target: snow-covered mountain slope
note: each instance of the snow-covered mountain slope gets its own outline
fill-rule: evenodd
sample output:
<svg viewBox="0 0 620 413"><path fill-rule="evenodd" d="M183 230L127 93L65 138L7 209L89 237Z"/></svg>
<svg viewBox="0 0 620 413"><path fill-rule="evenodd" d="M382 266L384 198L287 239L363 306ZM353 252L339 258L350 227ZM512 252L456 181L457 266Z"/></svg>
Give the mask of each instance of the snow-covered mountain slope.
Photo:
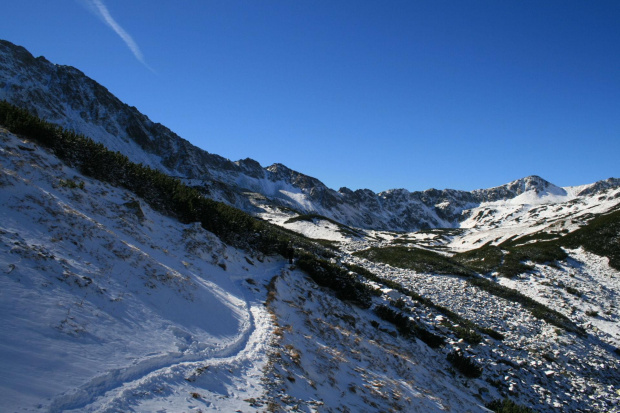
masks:
<svg viewBox="0 0 620 413"><path fill-rule="evenodd" d="M339 262L357 265L380 278L362 281L376 292L362 308L341 300L331 290L317 286L306 274L280 257L269 257L227 246L197 224L184 224L158 213L132 193L84 176L29 140L0 129L0 246L1 366L6 373L0 381L0 406L3 411L141 411L342 411L377 412L382 411L485 412L484 404L507 397L539 411L620 411L618 343L618 274L604 259L582 251L570 251L571 258L551 266L536 264L535 269L509 282L529 296L559 310L580 329L566 330L549 323L526 303L495 296L462 277L407 270L375 263L350 254L380 241L380 233L341 239L341 250L333 250L332 266ZM291 223L321 225L325 234L356 231L329 220L311 216ZM470 379L447 359L458 354L478 367ZM405 314L390 321L390 311ZM396 326L405 318L408 327Z"/></svg>
<svg viewBox="0 0 620 413"><path fill-rule="evenodd" d="M196 411L211 406L227 411L246 410L249 404L243 400L265 394L262 371L266 363L273 324L264 307L264 293L246 282L251 277L257 285L266 282L284 266L283 260L260 260L227 246L196 224L185 225L156 213L129 192L84 177L35 145L0 130L0 304L2 317L0 324L0 364L5 373L0 380L1 411L155 411L167 406L172 411ZM197 373L209 369L209 376L193 379Z"/></svg>
<svg viewBox="0 0 620 413"><path fill-rule="evenodd" d="M287 261L231 248L196 224L183 224L157 213L132 193L84 176L32 142L0 129L0 303L2 318L0 324L0 365L5 373L0 380L1 411L111 411L259 411L284 409L294 411L332 411L345 405L361 412L384 411L388 388L403 399L391 403L412 411L484 411L482 403L500 395L493 391L480 400L450 373L436 373L449 368L441 353L435 353L420 342L414 342L416 350L407 349L411 344L375 328L376 316L342 302L307 278L302 272L288 270ZM301 345L304 341L304 367L321 362L339 381L336 389L330 381L318 382L322 370L311 370L309 377L282 381L282 373L291 369L285 356ZM337 343L321 328L322 318L333 324L336 309L347 323L358 323L347 342ZM363 340L364 357L344 361L334 357ZM313 294L305 311L287 313L292 299L303 301ZM408 372L402 378L391 378L389 387L382 389L385 372ZM295 318L303 314L311 325L298 324ZM347 375L337 374L341 364ZM345 400L339 393L348 388Z"/></svg>
<svg viewBox="0 0 620 413"><path fill-rule="evenodd" d="M434 253L439 266L461 252L492 244L502 266L520 244L573 234L620 208L620 180L613 178L586 186L560 188L535 175L495 188L467 192L454 190L411 192L401 189L376 194L368 190L329 189L319 181L278 164L265 168L250 159L233 162L200 150L123 103L78 70L33 57L24 49L0 40L0 97L89 136L137 161L176 176L210 196L331 246L321 270L336 272L345 286L364 285L369 296L360 308L336 297L350 297L339 283L330 283L335 292L319 286L301 270L304 251L298 251L297 267L287 260L229 246L197 224L184 224L156 212L134 194L84 176L29 140L0 129L0 340L2 344L0 390L1 411L361 411L485 411L484 404L506 397L538 411L620 411L619 274L607 256L597 256L585 246L552 245L555 259L533 261L523 257L513 278L499 278L497 270L456 272L413 269L363 258L359 251L400 247L400 251ZM618 251L616 222L604 236L615 255Z"/></svg>
<svg viewBox="0 0 620 413"><path fill-rule="evenodd" d="M471 249L488 243L497 244L512 238L543 232L550 234L561 235L575 230L597 215L618 209L620 202L620 188L614 180L610 179L596 184L577 187L558 188L553 192L538 193L534 191L527 191L512 199L487 202L464 212L468 217L459 226L464 230L452 239L448 246L455 251ZM604 186L594 192L589 192L590 188L608 182L610 186Z"/></svg>
<svg viewBox="0 0 620 413"><path fill-rule="evenodd" d="M319 214L346 225L360 228L399 231L410 231L427 228L459 227L471 211L485 203L510 200L533 191L537 197L547 201L567 197L566 189L557 187L538 177L527 177L496 188L478 190L470 192L446 189L411 192L403 189L389 190L378 194L366 189L353 191L344 187L337 191L329 188L316 179L292 170L281 164L275 164L265 168L250 158L233 162L195 147L161 124L155 123L135 108L123 103L102 86L73 67L56 65L41 57L35 58L24 48L0 40L0 98L27 109L44 119L74 130L104 144L107 148L126 154L132 161L153 167L170 174L185 178L187 183L200 188L207 196L250 212L264 214L276 207L291 208L302 213ZM594 196L597 192L610 186L619 187L620 179L609 179L582 189L576 196Z"/></svg>
<svg viewBox="0 0 620 413"><path fill-rule="evenodd" d="M454 252L460 252L478 248L486 244L498 245L505 241L533 234L547 233L549 238L562 236L579 228L595 217L620 208L620 186L615 178L593 184L576 187L559 188L537 177L528 177L503 186L473 193L484 194L485 199L490 199L462 211L459 222L454 226L446 221L446 227L441 227L411 232L399 232L358 229L336 224L328 218L314 215L302 215L286 209L265 207L263 212L256 214L264 219L312 238L337 241L344 245L353 244L363 238L369 241L390 241L398 243L421 243L430 247L443 247ZM504 199L505 189L516 186L523 188L517 195ZM538 181L550 186L550 190L539 191L537 186L527 185L527 181ZM441 207L452 208L456 203L444 202ZM489 196L495 192L496 196Z"/></svg>

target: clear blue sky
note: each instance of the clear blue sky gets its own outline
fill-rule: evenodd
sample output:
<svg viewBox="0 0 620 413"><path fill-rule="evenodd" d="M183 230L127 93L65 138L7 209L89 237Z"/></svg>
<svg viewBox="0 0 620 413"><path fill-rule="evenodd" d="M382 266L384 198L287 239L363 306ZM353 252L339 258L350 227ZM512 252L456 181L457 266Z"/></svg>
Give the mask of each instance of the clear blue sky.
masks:
<svg viewBox="0 0 620 413"><path fill-rule="evenodd" d="M251 157L265 166L278 162L319 179L331 187L368 188L377 191L395 188L414 190L451 188L468 190L495 186L535 173L561 186L586 184L620 174L620 1L398 0L219 0L174 1L158 0L8 0L3 3L0 36L56 63L78 67L121 99L203 149L234 160Z"/></svg>

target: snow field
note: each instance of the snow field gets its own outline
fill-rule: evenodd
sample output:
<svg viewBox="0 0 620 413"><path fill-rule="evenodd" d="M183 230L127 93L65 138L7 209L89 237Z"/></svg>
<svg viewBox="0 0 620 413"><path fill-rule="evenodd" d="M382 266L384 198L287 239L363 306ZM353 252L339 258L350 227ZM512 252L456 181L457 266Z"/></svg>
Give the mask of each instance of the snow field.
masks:
<svg viewBox="0 0 620 413"><path fill-rule="evenodd" d="M577 250L557 268L537 265L535 271L511 280L499 281L563 313L589 331L586 339L559 330L534 317L520 305L486 294L457 277L417 273L352 258L351 252L373 245L387 245L404 234L371 231L367 239L345 237L338 226L324 220L298 221L297 232L342 243L341 260L353 262L398 282L483 327L489 327L507 336L502 342L487 337L477 346L461 341L442 325L437 311L411 303L411 317L428 330L448 337L445 348L432 350L420 341L401 338L392 325L341 301L280 260L251 255L229 247L196 224L184 225L157 213L125 191L84 177L31 143L0 130L0 346L0 365L11 374L0 377L1 409L8 411L152 412L261 411L280 408L287 411L455 411L484 411L483 403L506 396L540 411L620 410L620 383L618 357L611 351L618 342L618 272L609 268L605 259ZM492 213L487 224L479 223L487 239L507 237L557 215L578 221L589 212L603 211L617 203L617 190L609 190L599 201L540 206L514 217L514 227L494 227L490 219L508 218L511 212ZM474 229L462 231L406 234L412 243L431 246L441 245L475 247ZM454 371L444 356L457 347L484 367L481 379L466 379ZM374 302L385 304L399 294L392 290ZM271 219L283 223L291 216L283 213Z"/></svg>

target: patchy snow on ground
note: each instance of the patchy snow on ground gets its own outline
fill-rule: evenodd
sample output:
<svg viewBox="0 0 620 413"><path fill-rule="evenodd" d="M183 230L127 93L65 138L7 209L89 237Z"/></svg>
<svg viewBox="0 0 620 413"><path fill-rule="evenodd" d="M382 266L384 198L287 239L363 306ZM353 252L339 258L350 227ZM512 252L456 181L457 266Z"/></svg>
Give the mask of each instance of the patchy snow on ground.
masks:
<svg viewBox="0 0 620 413"><path fill-rule="evenodd" d="M321 239L333 241L344 241L348 238L340 232L338 225L335 224L327 220L319 219L315 219L311 221L297 221L283 226L288 229L290 229L309 238L316 239Z"/></svg>
<svg viewBox="0 0 620 413"><path fill-rule="evenodd" d="M439 351L447 352L456 348L475 358L483 367L482 379L486 382L486 396L492 396L499 392L500 398L507 397L541 412L566 411L597 411L620 412L620 356L614 352L618 336L618 321L617 310L610 315L608 310L615 308L618 299L617 272L606 268L605 272L595 273L600 269L601 257L581 255L582 263L569 260L570 264L562 267L566 278L572 278L569 274L573 273L584 295L584 301L576 311L567 311L564 302L539 289L541 284L553 283L553 277L547 277L548 266L539 266L530 276L537 281L528 287L521 281L499 280L500 284L508 285L546 305L562 312L587 331L585 338L562 330L536 317L520 304L494 296L468 283L464 277L428 274L374 263L344 254L342 258L363 267L412 291L484 328L489 328L504 335L505 339L498 341L486 336L480 344L469 344L443 328L445 314L416 302L409 305L413 318L429 330L446 334L449 338L446 347ZM409 300L396 291L384 292L384 298ZM595 321L583 314L593 306L601 314Z"/></svg>
<svg viewBox="0 0 620 413"><path fill-rule="evenodd" d="M268 208L266 212L257 215L267 221L298 233L304 236L312 239L342 242L346 241L353 237L352 234L348 234L341 226L330 220L317 217L300 220L296 219L298 215L291 212L285 212L272 208Z"/></svg>
<svg viewBox="0 0 620 413"><path fill-rule="evenodd" d="M268 401L278 409L303 412L320 411L367 412L388 411L427 412L455 411L462 412L485 412L483 399L474 396L488 391L483 381L459 381L450 370L443 354L432 350L420 341L398 337L394 327L369 313L336 299L331 292L317 286L302 273L286 271L274 282L275 299L268 304L278 320L279 351L272 355L273 369L269 375L276 391Z"/></svg>
<svg viewBox="0 0 620 413"><path fill-rule="evenodd" d="M540 302L550 306L576 321L602 340L620 349L620 272L610 267L608 263L608 258L597 256L580 248L576 250L567 250L571 258L565 263L559 265L549 266L537 264L534 271L522 274L512 279L500 278L499 283L518 290L522 293Z"/></svg>
<svg viewBox="0 0 620 413"><path fill-rule="evenodd" d="M500 243L514 236L520 236L543 231L551 233L556 233L575 230L595 214L605 213L611 210L620 203L620 188L611 188L595 196L586 196L580 197L575 194L583 187L568 187L563 189L566 195L538 194L533 191L526 192L510 200L485 203L466 212L468 218L461 223L459 227L466 230L459 236L455 236L448 246L455 251L463 251L478 247L490 242L494 244Z"/></svg>

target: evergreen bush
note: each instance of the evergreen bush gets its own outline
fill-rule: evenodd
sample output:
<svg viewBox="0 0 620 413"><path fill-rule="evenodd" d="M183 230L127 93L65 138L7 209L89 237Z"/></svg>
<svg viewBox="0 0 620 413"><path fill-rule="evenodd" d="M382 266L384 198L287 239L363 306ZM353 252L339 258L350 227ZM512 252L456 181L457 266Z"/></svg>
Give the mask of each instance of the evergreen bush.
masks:
<svg viewBox="0 0 620 413"><path fill-rule="evenodd" d="M461 373L465 376L469 378L479 378L482 374L482 368L471 358L464 356L460 351L454 350L447 355L446 359Z"/></svg>

